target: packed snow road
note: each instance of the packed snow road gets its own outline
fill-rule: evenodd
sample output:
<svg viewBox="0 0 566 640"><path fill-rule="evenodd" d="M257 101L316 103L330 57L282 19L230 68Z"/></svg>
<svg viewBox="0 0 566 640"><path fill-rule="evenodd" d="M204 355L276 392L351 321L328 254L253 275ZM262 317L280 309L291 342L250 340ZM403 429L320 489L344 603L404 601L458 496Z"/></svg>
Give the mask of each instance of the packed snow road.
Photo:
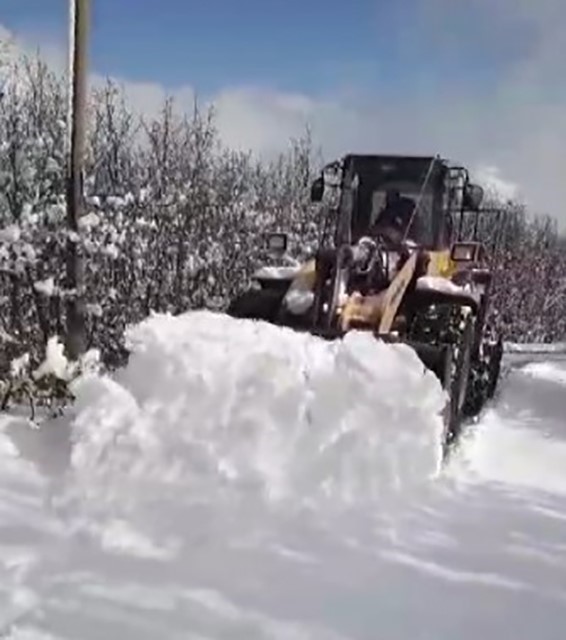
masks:
<svg viewBox="0 0 566 640"><path fill-rule="evenodd" d="M433 375L424 375L416 357L407 347L377 344L361 334L333 344L264 325L236 321L202 312L177 318L153 317L130 333L134 354L128 367L112 379L91 375L77 386L78 404L72 418L31 430L23 419L4 419L0 447L0 637L16 639L250 639L502 638L552 640L562 638L566 607L566 363L546 356L536 362L518 359L502 383L500 394L447 468L439 470L442 393Z"/></svg>

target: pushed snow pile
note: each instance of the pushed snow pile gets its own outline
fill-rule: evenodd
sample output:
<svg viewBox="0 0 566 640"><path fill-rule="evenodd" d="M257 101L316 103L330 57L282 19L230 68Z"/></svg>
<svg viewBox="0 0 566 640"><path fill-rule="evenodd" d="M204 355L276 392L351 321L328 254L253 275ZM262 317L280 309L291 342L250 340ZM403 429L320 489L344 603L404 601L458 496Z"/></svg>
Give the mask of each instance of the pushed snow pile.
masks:
<svg viewBox="0 0 566 640"><path fill-rule="evenodd" d="M415 353L404 345L386 345L363 333L353 333L334 343L263 323L237 320L205 311L178 316L155 315L129 331L128 339L132 353L128 366L112 379L91 374L77 383L77 414L73 422L73 487L82 492L82 499L118 503L121 514L131 504L157 504L164 500L205 503L251 497L263 501L289 501L293 505L348 504L382 498L385 494L426 480L437 472L440 458L441 411L445 398L435 375L425 370Z"/></svg>

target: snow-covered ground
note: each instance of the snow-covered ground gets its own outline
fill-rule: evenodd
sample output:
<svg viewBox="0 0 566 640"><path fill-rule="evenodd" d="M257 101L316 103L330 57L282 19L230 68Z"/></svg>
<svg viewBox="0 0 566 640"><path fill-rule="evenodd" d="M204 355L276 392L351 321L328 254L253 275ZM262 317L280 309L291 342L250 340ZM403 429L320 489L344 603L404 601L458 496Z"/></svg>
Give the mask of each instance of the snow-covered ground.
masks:
<svg viewBox="0 0 566 640"><path fill-rule="evenodd" d="M559 360L521 361L505 376L499 397L447 469L439 469L442 393L433 375L424 373L415 355L404 346L382 345L355 333L342 343L329 343L273 327L199 312L176 318L154 316L130 333L134 354L128 367L112 380L91 375L77 386L78 404L71 424L67 419L32 430L22 418L4 419L0 445L0 637L16 639L280 639L470 638L563 639L566 605L566 363Z"/></svg>

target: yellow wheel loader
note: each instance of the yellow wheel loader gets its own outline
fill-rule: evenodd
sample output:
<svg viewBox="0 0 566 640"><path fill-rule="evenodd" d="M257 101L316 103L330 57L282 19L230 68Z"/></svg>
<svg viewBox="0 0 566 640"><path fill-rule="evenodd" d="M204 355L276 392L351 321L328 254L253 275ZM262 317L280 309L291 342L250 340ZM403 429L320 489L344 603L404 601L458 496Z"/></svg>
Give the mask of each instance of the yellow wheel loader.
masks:
<svg viewBox="0 0 566 640"><path fill-rule="evenodd" d="M500 372L504 341L491 325L488 312L492 279L486 247L477 240L480 216L493 212L480 209L484 190L470 182L468 171L436 156L350 155L326 166L311 187L311 201L324 208L320 244L315 254L304 262L289 266L264 266L254 274L254 286L232 299L226 312L234 317L259 319L313 333L326 339L338 339L350 330L369 331L384 341L406 343L413 347L423 363L437 375L449 398L445 415L445 454L461 431L463 420L477 414L495 391ZM272 254L281 255L287 251L287 234L271 234L268 243Z"/></svg>

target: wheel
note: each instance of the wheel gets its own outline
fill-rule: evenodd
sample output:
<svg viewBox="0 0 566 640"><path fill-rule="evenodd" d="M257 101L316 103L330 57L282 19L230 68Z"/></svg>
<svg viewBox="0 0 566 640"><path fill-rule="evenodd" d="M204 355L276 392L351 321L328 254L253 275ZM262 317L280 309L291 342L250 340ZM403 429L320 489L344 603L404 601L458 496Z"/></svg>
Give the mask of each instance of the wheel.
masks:
<svg viewBox="0 0 566 640"><path fill-rule="evenodd" d="M459 435L463 420L466 416L470 393L470 386L472 363L472 353L474 337L474 322L472 317L468 315L458 340L453 347L451 359L451 374L449 384L449 402L448 419L447 440L449 444Z"/></svg>
<svg viewBox="0 0 566 640"><path fill-rule="evenodd" d="M487 402L493 398L496 390L500 375L503 352L503 341L501 337L494 343L484 342L480 347L477 357L473 357L471 375L470 390L465 409L466 416L470 417L478 415L482 410Z"/></svg>
<svg viewBox="0 0 566 640"><path fill-rule="evenodd" d="M441 361L432 369L449 395L444 417L445 423L444 451L446 455L454 440L459 436L464 420L468 417L475 398L473 386L476 364L473 353L475 336L476 318L473 314L463 315L461 306L446 303L418 311L413 317L409 334L411 339L443 350Z"/></svg>
<svg viewBox="0 0 566 640"><path fill-rule="evenodd" d="M244 318L274 322L276 320L283 296L282 292L266 289L250 290L244 292L233 299L230 303L226 311L229 316L236 318Z"/></svg>
<svg viewBox="0 0 566 640"><path fill-rule="evenodd" d="M500 335L491 354L488 365L488 379L486 395L488 399L493 398L498 384L501 371L501 363L503 355L503 340Z"/></svg>

